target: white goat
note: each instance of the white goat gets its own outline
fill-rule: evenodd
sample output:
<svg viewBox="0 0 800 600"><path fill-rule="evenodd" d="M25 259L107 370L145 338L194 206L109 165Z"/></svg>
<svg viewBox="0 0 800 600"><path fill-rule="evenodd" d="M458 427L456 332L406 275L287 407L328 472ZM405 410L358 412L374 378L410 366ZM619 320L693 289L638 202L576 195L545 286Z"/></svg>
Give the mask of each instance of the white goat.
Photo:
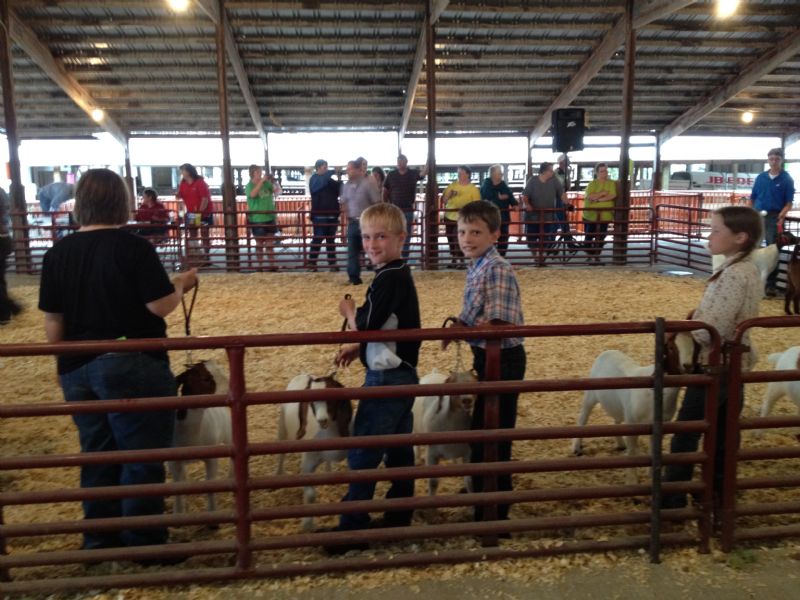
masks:
<svg viewBox="0 0 800 600"><path fill-rule="evenodd" d="M585 426L589 416L595 405L600 403L616 424L630 424L653 423L653 389L608 389L608 390L586 390L577 425ZM654 365L641 366L622 352L615 350L607 350L600 354L594 362L590 372L589 378L634 377L642 377L653 376ZM684 366L688 361L682 361L680 357L692 356L694 343L689 334L678 334L674 341L668 342L664 363L665 373L678 374L684 371ZM663 399L663 420L670 421L675 413L679 388L665 388ZM617 436L617 449L626 449L629 456L638 455L638 436L625 436L624 442L622 437ZM573 452L577 455L582 455L582 439L578 437L573 439ZM630 468L626 473L626 480L628 484L636 483L636 473Z"/></svg>
<svg viewBox="0 0 800 600"><path fill-rule="evenodd" d="M278 429L278 440L297 439L324 439L350 436L353 412L351 400L337 402L333 401L299 402L282 404ZM331 471L331 463L346 459L348 450L343 449L308 452L303 452L301 462L301 474L313 473L322 462L326 463L327 470ZM287 386L287 390L303 390L342 387L332 376L317 378L307 374L301 374L292 379ZM313 486L304 486L304 503L311 504L316 501L316 493ZM277 474L282 474L284 470L285 453L278 455ZM303 528L310 531L313 527L313 517L305 517L303 521ZM310 412L313 418L307 418Z"/></svg>
<svg viewBox="0 0 800 600"><path fill-rule="evenodd" d="M475 401L475 395L454 395L417 397L413 408L415 433L426 433L467 430L471 430L472 411ZM470 461L471 450L468 443L457 443L453 444L432 444L427 447L426 465L436 465L442 459L452 460L460 458L465 464ZM471 371L455 373L448 375L435 371L419 379L421 384L465 383L478 381L476 375ZM435 495L438 488L438 478L430 478L429 483L429 495ZM465 476L465 488L471 492L471 479Z"/></svg>
<svg viewBox="0 0 800 600"><path fill-rule="evenodd" d="M230 445L232 440L230 410L226 407L178 409L177 414L173 447L204 446L221 444ZM217 363L212 360L208 360L193 365L186 371L176 378L182 396L205 394L227 394L229 389L228 379ZM167 466L175 482L184 481L186 476L186 464L192 460L184 461L167 461ZM211 480L217 477L219 458L200 459L205 463L206 480ZM174 513L184 513L184 500L182 494L175 497ZM216 508L214 493L208 493L207 498L208 510L213 512Z"/></svg>
<svg viewBox="0 0 800 600"><path fill-rule="evenodd" d="M777 400L784 396L787 397L797 405L798 415L800 415L800 380L789 381L769 382L763 401L760 413L761 418L768 416ZM798 359L800 359L800 346L793 346L781 353L776 353L769 355L768 360L775 365L775 370L794 370L800 368L798 365ZM764 432L760 429L757 435L758 437Z"/></svg>
<svg viewBox="0 0 800 600"><path fill-rule="evenodd" d="M780 249L775 243L770 245L754 250L752 254L752 258L758 269L761 277L762 287L766 285L766 281L769 274L775 269L778 264ZM726 260L725 255L712 255L712 271L716 271Z"/></svg>

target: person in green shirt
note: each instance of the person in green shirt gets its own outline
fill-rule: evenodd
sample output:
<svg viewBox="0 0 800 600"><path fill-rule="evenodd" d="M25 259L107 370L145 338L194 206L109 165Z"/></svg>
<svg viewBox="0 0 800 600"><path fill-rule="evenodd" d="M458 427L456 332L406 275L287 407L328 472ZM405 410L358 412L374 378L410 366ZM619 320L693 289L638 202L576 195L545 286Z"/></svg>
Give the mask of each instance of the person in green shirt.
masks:
<svg viewBox="0 0 800 600"><path fill-rule="evenodd" d="M263 168L258 165L249 165L250 180L245 188L248 210L247 218L248 226L255 240L257 269L263 271L265 268L264 255L266 251L270 271L275 271L274 247L277 230L274 197L281 192L280 186L270 176L264 176Z"/></svg>
<svg viewBox="0 0 800 600"><path fill-rule="evenodd" d="M458 169L458 179L448 185L441 196L442 206L445 211L443 217L446 235L450 249L451 263L451 268L458 268L466 264L458 243L457 220L458 210L467 204L481 199L480 190L471 181L471 168L461 165Z"/></svg>
<svg viewBox="0 0 800 600"><path fill-rule="evenodd" d="M600 257L609 225L614 217L614 208L617 195L617 182L609 179L608 166L604 163L600 163L595 166L594 172L595 178L590 182L585 191L584 206L583 212L585 237L584 242L589 261L600 262Z"/></svg>

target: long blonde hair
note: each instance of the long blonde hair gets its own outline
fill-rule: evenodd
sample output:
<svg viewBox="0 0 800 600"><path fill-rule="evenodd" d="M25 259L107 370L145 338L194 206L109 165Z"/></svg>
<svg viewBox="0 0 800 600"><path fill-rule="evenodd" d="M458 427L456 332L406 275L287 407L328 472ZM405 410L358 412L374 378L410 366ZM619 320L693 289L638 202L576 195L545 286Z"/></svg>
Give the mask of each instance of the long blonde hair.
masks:
<svg viewBox="0 0 800 600"><path fill-rule="evenodd" d="M743 233L747 234L748 238L737 255L731 262L728 267L747 258L757 247L761 243L763 229L761 217L758 212L748 206L726 206L713 211L722 218L724 225L734 234ZM708 283L717 280L724 269L720 269L709 278Z"/></svg>

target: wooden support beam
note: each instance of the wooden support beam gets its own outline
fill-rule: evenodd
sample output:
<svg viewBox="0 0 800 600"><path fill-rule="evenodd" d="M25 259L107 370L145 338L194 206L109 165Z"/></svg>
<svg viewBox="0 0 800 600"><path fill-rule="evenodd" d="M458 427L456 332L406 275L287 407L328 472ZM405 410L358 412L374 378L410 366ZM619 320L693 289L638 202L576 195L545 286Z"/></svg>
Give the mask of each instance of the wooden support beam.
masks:
<svg viewBox="0 0 800 600"><path fill-rule="evenodd" d="M800 52L800 36L796 32L781 39L776 45L761 56L743 67L735 77L719 87L706 98L688 110L665 127L660 136L661 143L681 134L702 119L726 103L740 92L756 82L763 77Z"/></svg>
<svg viewBox="0 0 800 600"><path fill-rule="evenodd" d="M14 10L10 10L11 38L33 61L50 78L91 118L94 110L100 107L98 103L86 89L70 74L66 70L62 63L53 56L50 51L39 39L33 30L21 21ZM125 146L127 142L127 136L107 112L99 124L121 144Z"/></svg>
<svg viewBox="0 0 800 600"><path fill-rule="evenodd" d="M406 96L399 131L399 142L401 143L407 129L416 95L416 91L421 75L426 53L426 41L427 19L421 30L420 35L417 43L415 55L410 78L406 91ZM449 0L429 0L429 7L431 20L430 27L434 27L438 19L449 4Z"/></svg>
<svg viewBox="0 0 800 600"><path fill-rule="evenodd" d="M625 40L625 18L621 17L613 27L605 36L589 58L581 67L569 83L541 116L529 134L529 147L533 148L536 140L547 132L551 125L552 113L555 109L567 107L583 90L608 62ZM639 29L651 23L693 3L692 0L652 0L639 10L633 21L634 29Z"/></svg>
<svg viewBox="0 0 800 600"><path fill-rule="evenodd" d="M254 95L240 54L234 38L230 22L226 19L224 24L225 46L228 58L236 76L241 91L256 130L266 152L267 146L267 140L266 133L259 108ZM214 0L198 0L198 5L209 17L216 26L220 21L220 10Z"/></svg>

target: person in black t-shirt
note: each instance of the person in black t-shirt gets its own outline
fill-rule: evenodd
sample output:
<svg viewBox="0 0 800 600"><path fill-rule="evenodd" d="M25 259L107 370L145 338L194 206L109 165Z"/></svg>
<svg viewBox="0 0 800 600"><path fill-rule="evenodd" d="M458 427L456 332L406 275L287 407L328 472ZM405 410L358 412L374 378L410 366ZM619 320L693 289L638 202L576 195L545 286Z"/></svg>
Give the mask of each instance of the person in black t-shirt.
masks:
<svg viewBox="0 0 800 600"><path fill-rule="evenodd" d="M399 208L387 203L380 203L366 208L359 219L365 251L377 271L368 289L365 303L357 309L351 297L340 301L339 310L353 330L416 329L420 327L419 303L411 272L401 259L401 251L406 237L404 216ZM359 357L367 369L364 386L416 384L418 380L416 369L420 345L420 341L353 344L343 346L337 357L338 365L346 365ZM414 396L360 400L353 427L353 436L411 433L413 424L412 411ZM413 466L414 455L412 446L386 448L354 448L348 451L348 466L354 470L377 468L382 461L387 468ZM371 500L375 489L375 482L352 482L343 501ZM365 529L371 520L368 513L342 514L337 530ZM414 480L393 480L385 498L411 497L414 493ZM407 526L413 517L410 510L385 512L385 526ZM354 549L364 548L363 544L349 544L325 547L330 554L338 554Z"/></svg>
<svg viewBox="0 0 800 600"><path fill-rule="evenodd" d="M80 227L79 231L59 241L44 256L38 307L43 311L46 337L49 342L166 337L165 316L177 307L184 292L195 286L197 278L195 269L177 275L170 281L151 243L120 228L128 219L129 193L126 184L116 173L106 169L91 169L84 174L77 185L74 213ZM166 352L115 352L98 355L72 354L58 355L57 362L60 383L66 401L120 399L176 395L176 387ZM74 414L82 452L129 450L171 447L174 429L174 410ZM157 484L166 481L163 462L85 465L81 467L81 487L105 487L126 484ZM112 500L91 500L83 502L85 519L161 514L164 510L163 496ZM167 527L85 532L82 548L89 549L166 543L168 536Z"/></svg>

